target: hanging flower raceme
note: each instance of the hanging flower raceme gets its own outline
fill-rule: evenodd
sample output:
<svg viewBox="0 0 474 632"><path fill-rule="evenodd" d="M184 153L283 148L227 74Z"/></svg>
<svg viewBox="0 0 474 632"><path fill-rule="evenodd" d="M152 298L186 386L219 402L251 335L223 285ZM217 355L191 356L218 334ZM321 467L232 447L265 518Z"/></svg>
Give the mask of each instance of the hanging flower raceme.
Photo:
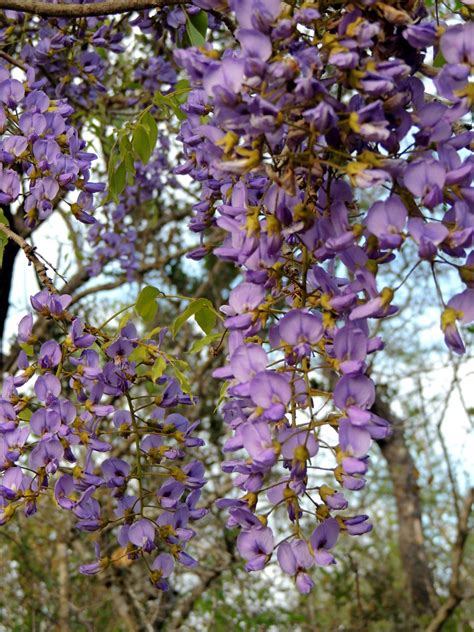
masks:
<svg viewBox="0 0 474 632"><path fill-rule="evenodd" d="M61 199L70 206L71 212L80 222L89 223L94 221L91 215L93 207L93 193L104 190L104 185L90 181L90 166L97 156L85 150L85 142L79 139L77 131L68 121L73 109L65 99L50 99L35 80L34 70L27 71L25 81L17 80L6 67L0 67L0 126L2 134L0 153L0 203L5 204L22 204L26 226L32 228L47 218Z"/></svg>
<svg viewBox="0 0 474 632"><path fill-rule="evenodd" d="M192 404L192 399L182 391L175 377L164 372L172 367L173 359L162 350L166 330L161 330L158 340L140 337L134 325L128 324L112 335L86 326L67 310L71 298L43 291L31 298L34 308L43 315L60 321L68 327L64 338L39 342L34 335L31 314L20 321L18 338L21 348L17 375L5 379L0 405L0 524L7 523L16 512L22 510L28 516L34 513L43 496L52 492L59 507L72 513L78 530L99 533L113 526L119 548L113 553L115 562L121 555L131 560L145 558L151 571L150 579L157 588L164 590L175 561L187 567L197 563L186 551L187 544L196 534L190 525L205 514L207 510L196 508L205 481L203 465L189 454L204 442L193 434L197 423L191 424L183 415L173 412L174 406ZM110 555L98 552L96 562L81 566L82 573L94 574L106 568L111 561ZM131 442L135 447L125 458L113 456L120 442ZM151 375L140 367L158 363L162 370ZM111 503L115 514L107 513ZM154 394L147 395L146 384Z"/></svg>
<svg viewBox="0 0 474 632"><path fill-rule="evenodd" d="M437 254L457 259L461 280L469 279L467 257L474 240L472 205L472 162L465 154L473 135L462 129L462 120L472 102L467 78L471 61L470 24L439 28L429 20L421 2L396 12L376 12L371 5L342 7L290 6L278 0L250 0L244 3L229 1L237 26L235 47L222 53L208 46L178 50L175 55L192 82L180 135L186 160L178 169L201 184L201 196L189 228L197 233L225 236L213 254L240 267L244 280L232 290L224 308L229 336L227 365L214 373L227 384L222 412L233 433L223 450L237 455L224 463L224 471L235 473L234 485L244 493L239 499L224 499L218 503L229 510L229 525L242 529L237 543L249 571L260 570L275 556L283 571L293 577L300 592L311 591L310 567L334 563L331 550L340 534L359 535L373 528L366 516L349 516L344 491L364 488L371 443L389 436L389 424L371 411L376 391L366 372L368 355L384 347L380 338L370 336L370 321L396 315L396 288L385 286L382 270L412 241L421 260L442 264ZM472 322L466 291L449 300L443 312L442 326L447 344L458 353L464 349L456 324ZM447 51L447 63L434 80L442 100L425 95L422 61L427 50L436 44ZM378 201L366 207L362 195L375 188Z"/></svg>

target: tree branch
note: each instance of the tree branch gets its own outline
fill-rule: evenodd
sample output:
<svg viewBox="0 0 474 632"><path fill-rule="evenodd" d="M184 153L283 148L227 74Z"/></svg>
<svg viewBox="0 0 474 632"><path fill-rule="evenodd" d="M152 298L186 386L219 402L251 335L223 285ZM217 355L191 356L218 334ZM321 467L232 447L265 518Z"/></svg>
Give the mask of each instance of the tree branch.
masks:
<svg viewBox="0 0 474 632"><path fill-rule="evenodd" d="M56 293L57 291L52 281L48 276L46 267L35 253L36 249L32 246L22 237L13 231L7 226L4 224L0 223L0 231L2 232L22 249L30 263L32 264L35 269L42 284L52 293Z"/></svg>
<svg viewBox="0 0 474 632"><path fill-rule="evenodd" d="M45 17L83 18L87 17L126 13L148 9L159 9L164 7L182 5L186 4L186 0L105 0L101 2L90 4L81 4L77 3L67 4L62 3L56 4L39 0L0 0L0 9L13 10Z"/></svg>
<svg viewBox="0 0 474 632"><path fill-rule="evenodd" d="M440 632L444 625L455 609L459 605L463 598L460 574L464 553L465 544L469 533L469 529L468 525L471 509L474 502L474 488L471 488L465 498L460 512L456 539L452 550L451 575L449 586L449 594L447 599L436 612L434 618L424 632Z"/></svg>

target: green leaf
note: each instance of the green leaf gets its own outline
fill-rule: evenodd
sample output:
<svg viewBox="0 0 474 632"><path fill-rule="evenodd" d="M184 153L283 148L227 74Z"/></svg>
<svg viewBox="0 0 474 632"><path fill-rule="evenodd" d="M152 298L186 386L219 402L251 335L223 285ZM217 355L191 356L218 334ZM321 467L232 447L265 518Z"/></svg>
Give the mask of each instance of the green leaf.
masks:
<svg viewBox="0 0 474 632"><path fill-rule="evenodd" d="M32 415L32 411L27 408L25 409L23 409L18 415L19 419L23 421L29 421Z"/></svg>
<svg viewBox="0 0 474 632"><path fill-rule="evenodd" d="M34 349L33 345L26 343L22 343L18 346L25 352L27 356L33 356L34 354Z"/></svg>
<svg viewBox="0 0 474 632"><path fill-rule="evenodd" d="M133 134L133 146L135 154L142 162L143 164L147 164L150 158L152 152L152 148L150 144L148 133L145 127L138 125Z"/></svg>
<svg viewBox="0 0 474 632"><path fill-rule="evenodd" d="M192 395L191 385L190 384L187 378L176 366L177 365L173 365L173 369L176 377L180 385L181 389L183 393Z"/></svg>
<svg viewBox="0 0 474 632"><path fill-rule="evenodd" d="M122 133L120 139L119 144L120 152L120 156L122 159L128 154L133 154L134 150L132 144L127 135L125 129L125 133Z"/></svg>
<svg viewBox="0 0 474 632"><path fill-rule="evenodd" d="M148 138L151 150L152 152L155 147L158 135L158 128L155 120L148 109L143 115L141 119L141 123L146 129L148 133Z"/></svg>
<svg viewBox="0 0 474 632"><path fill-rule="evenodd" d="M125 187L126 181L126 169L125 164L122 160L118 166L113 172L111 177L109 179L109 187L111 195L113 196L115 200L118 200L118 196L122 193Z"/></svg>
<svg viewBox="0 0 474 632"><path fill-rule="evenodd" d="M226 381L222 384L219 395L219 399L216 406L215 411L217 411L219 407L224 400L226 396L228 387L229 387L230 383L229 381Z"/></svg>
<svg viewBox="0 0 474 632"><path fill-rule="evenodd" d="M135 173L134 155L131 153L127 153L129 154L125 154L124 160L126 172L126 176L128 184L133 184L134 177Z"/></svg>
<svg viewBox="0 0 474 632"><path fill-rule="evenodd" d="M3 256L5 247L8 242L8 237L2 232L0 232L0 269L2 266ZM5 225L8 226L9 224L3 212L4 211L0 209L0 223Z"/></svg>
<svg viewBox="0 0 474 632"><path fill-rule="evenodd" d="M439 51L435 58L433 62L433 66L437 68L441 68L442 67L447 63L445 58L441 51Z"/></svg>
<svg viewBox="0 0 474 632"><path fill-rule="evenodd" d="M135 309L138 315L146 322L152 321L158 309L156 299L159 294L161 294L160 290L152 286L146 286L140 292L136 302Z"/></svg>
<svg viewBox="0 0 474 632"><path fill-rule="evenodd" d="M203 306L195 315L195 319L197 323L206 335L210 334L213 330L217 322L217 318L213 310L209 309L207 306Z"/></svg>
<svg viewBox="0 0 474 632"><path fill-rule="evenodd" d="M173 111L178 120L182 120L186 119L187 115L180 109L179 104L175 99L175 95L164 95L157 91L154 95L154 102L157 106L162 107L166 107Z"/></svg>
<svg viewBox="0 0 474 632"><path fill-rule="evenodd" d="M191 316L195 316L196 320L205 333L210 333L209 328L210 322L209 315L203 315L202 324L197 321L197 314L202 310L206 309L215 315L216 313L212 303L207 299L200 298L191 302L181 315L178 316L173 322L171 326L171 332L174 338L184 324Z"/></svg>
<svg viewBox="0 0 474 632"><path fill-rule="evenodd" d="M117 332L118 332L127 325L131 317L131 315L130 311L128 311L122 315L119 321L117 328Z"/></svg>
<svg viewBox="0 0 474 632"><path fill-rule="evenodd" d="M197 47L202 47L205 43L205 38L203 35L193 23L189 17L186 24L186 32L189 38L191 45Z"/></svg>
<svg viewBox="0 0 474 632"><path fill-rule="evenodd" d="M201 351L204 347L209 346L214 342L222 338L222 333L218 332L218 333L209 334L194 342L190 349L190 353L197 353Z"/></svg>
<svg viewBox="0 0 474 632"><path fill-rule="evenodd" d="M131 353L129 356L130 361L134 362L139 363L146 361L148 361L149 357L149 353L148 353L147 349L142 346L137 346ZM146 368L144 368L144 373L146 370Z"/></svg>
<svg viewBox="0 0 474 632"><path fill-rule="evenodd" d="M186 79L180 79L175 85L175 89L173 93L173 100L181 105L187 101L188 95L191 89L190 82Z"/></svg>
<svg viewBox="0 0 474 632"><path fill-rule="evenodd" d="M166 368L167 364L163 356L159 356L153 366L149 373L153 381L155 381L162 376Z"/></svg>
<svg viewBox="0 0 474 632"><path fill-rule="evenodd" d="M189 17L189 22L193 25L203 38L205 44L205 40L208 26L208 16L207 12L203 11L199 11L199 12Z"/></svg>

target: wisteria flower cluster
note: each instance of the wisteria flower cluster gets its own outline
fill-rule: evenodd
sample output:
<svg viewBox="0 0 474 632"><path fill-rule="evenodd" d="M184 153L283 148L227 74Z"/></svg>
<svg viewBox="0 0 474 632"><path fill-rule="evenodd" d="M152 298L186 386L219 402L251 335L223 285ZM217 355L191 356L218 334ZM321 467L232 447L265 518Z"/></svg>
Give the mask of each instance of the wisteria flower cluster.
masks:
<svg viewBox="0 0 474 632"><path fill-rule="evenodd" d="M145 559L152 584L164 591L175 562L191 567L196 563L186 550L187 543L196 535L191 523L205 515L206 510L196 507L204 482L204 469L201 461L188 457L205 442L193 435L198 422L191 424L183 415L172 411L176 406L192 404L192 399L182 391L176 378L165 373L174 360L161 349L167 329L157 332L158 338L140 338L134 324L128 323L112 336L87 326L67 310L72 298L44 290L30 298L36 312L61 324L65 330L62 341L50 339L40 343L33 332L33 315L24 316L19 325L18 340L22 347L18 361L18 373L5 380L0 401L0 524L5 524L20 509L28 516L35 513L43 495L52 494L58 506L74 515L76 527L81 531L101 533L105 529L114 528L119 548L114 554L114 563L122 556L132 560ZM81 572L94 575L113 561L97 549L95 562L81 566ZM123 443L133 446L122 459ZM152 386L152 395L146 394L145 385ZM114 514L107 513L111 498Z"/></svg>
<svg viewBox="0 0 474 632"><path fill-rule="evenodd" d="M58 200L63 199L69 204L72 214L82 223L90 223L94 221L91 215L94 206L93 193L104 190L104 184L91 181L90 166L97 156L85 150L85 142L79 138L77 131L68 119L74 110L65 99L51 100L41 88L41 81L36 81L33 69L28 70L24 81L17 80L6 67L0 67L0 128L2 135L0 154L0 203L5 205L18 203L22 205L26 227L33 228L51 214ZM74 200L69 201L70 192L78 192Z"/></svg>
<svg viewBox="0 0 474 632"><path fill-rule="evenodd" d="M465 350L456 324L474 320L474 291L472 282L474 227L472 178L474 165L468 151L473 136L462 123L473 101L469 75L474 59L474 30L472 24L439 25L428 19L422 3L408 2L401 6L369 1L320 6L315 3L287 4L278 0L228 0L237 24L235 49L220 52L210 46L178 50L175 55L192 80L193 89L184 108L188 115L180 134L188 160L177 169L201 183L202 194L191 223L192 231L225 236L213 254L240 267L245 280L230 292L224 324L229 331L228 364L214 374L228 383L223 415L233 432L223 451L239 454L223 464L244 496L218 502L230 512L229 525L242 529L237 543L249 571L262 570L275 550L282 570L293 576L300 592L309 592L314 584L306 571L312 566L335 563L331 550L341 532L357 536L373 528L366 515L345 514L348 503L343 492L364 488L371 443L389 436L390 425L371 411L376 388L367 373L367 357L383 347L382 339L370 335L369 319L383 319L398 313L394 298L400 287L381 287L382 270L411 242L418 250L418 264L454 266L467 287L445 302L441 322L447 345L458 354ZM447 62L433 78L423 62L432 49L442 52ZM363 195L376 188L379 199L366 210ZM432 77L437 95L428 95L424 84ZM332 471L331 486L322 474ZM284 528L281 514L287 514L288 528ZM205 255L203 247L194 256Z"/></svg>
<svg viewBox="0 0 474 632"><path fill-rule="evenodd" d="M103 222L98 219L90 228L88 234L88 240L93 249L91 260L88 271L91 276L97 276L108 263L119 264L121 269L126 273L129 280L133 279L140 265L144 250L136 246L140 242L139 233L145 231L147 216L143 213L143 209L147 204L155 202L159 199L160 195L166 188L175 186L176 182L169 160L169 141L162 133L158 139L158 143L149 162L145 165L139 161L135 161L135 176L133 184L127 185L120 196L117 204L109 202L105 205Z"/></svg>
<svg viewBox="0 0 474 632"><path fill-rule="evenodd" d="M51 98L65 98L79 106L87 108L97 100L106 90L103 82L108 70L108 62L99 54L101 50L107 50L113 53L120 53L124 51L122 43L124 33L117 29L114 21L107 21L99 17L88 18L76 24L74 29L69 28L71 24L67 18L59 19L29 18L26 14L16 11L4 11L1 17L0 28L0 40L8 44L14 38L21 42L20 57L25 66L34 70L44 89Z"/></svg>

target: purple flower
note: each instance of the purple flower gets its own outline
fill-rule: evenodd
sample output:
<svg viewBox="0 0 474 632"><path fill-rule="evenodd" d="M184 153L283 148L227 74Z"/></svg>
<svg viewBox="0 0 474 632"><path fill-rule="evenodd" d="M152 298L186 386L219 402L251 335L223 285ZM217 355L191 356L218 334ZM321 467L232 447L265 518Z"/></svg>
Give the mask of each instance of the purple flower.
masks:
<svg viewBox="0 0 474 632"><path fill-rule="evenodd" d="M46 374L38 377L34 386L35 392L39 400L44 403L49 404L56 400L61 391L61 384L58 378L50 373L46 373Z"/></svg>
<svg viewBox="0 0 474 632"><path fill-rule="evenodd" d="M443 189L446 178L446 173L442 165L437 161L430 159L428 160L424 159L409 164L406 169L403 178L404 184L409 191L415 196L423 198L423 202L430 210L443 201Z"/></svg>
<svg viewBox="0 0 474 632"><path fill-rule="evenodd" d="M59 440L55 438L45 438L40 441L32 450L30 454L28 463L30 468L34 470L45 468L47 473L52 473L56 472L60 461L64 453L64 449Z"/></svg>
<svg viewBox="0 0 474 632"><path fill-rule="evenodd" d="M244 77L244 60L227 57L220 62L213 64L203 78L203 86L206 92L209 97L223 97L224 100L232 101L240 90Z"/></svg>
<svg viewBox="0 0 474 632"><path fill-rule="evenodd" d="M40 408L33 413L30 419L30 428L36 435L41 436L47 433L50 435L57 433L61 426L61 417L56 410Z"/></svg>
<svg viewBox="0 0 474 632"><path fill-rule="evenodd" d="M358 410L370 408L375 400L375 390L373 382L367 376L362 375L353 377L343 376L337 383L334 390L334 404L341 410L347 410L350 417L353 412L352 418L356 419Z"/></svg>
<svg viewBox="0 0 474 632"><path fill-rule="evenodd" d="M0 432L7 432L16 428L17 422L17 415L15 409L11 403L5 400L0 399Z"/></svg>
<svg viewBox="0 0 474 632"><path fill-rule="evenodd" d="M294 577L298 590L303 594L307 594L312 590L314 583L305 571L314 565L314 558L311 554L307 543L303 540L294 540L290 542L286 541L281 543L278 547L277 552L277 557L279 565L284 572Z"/></svg>
<svg viewBox="0 0 474 632"><path fill-rule="evenodd" d="M333 518L328 518L313 531L310 541L314 554L314 559L319 566L324 566L336 563L333 555L328 552L336 544L339 534L340 529L338 521Z"/></svg>
<svg viewBox="0 0 474 632"><path fill-rule="evenodd" d="M18 328L18 334L17 339L20 344L24 343L28 344L32 338L33 318L32 314L28 314L21 319Z"/></svg>
<svg viewBox="0 0 474 632"><path fill-rule="evenodd" d="M14 79L8 79L1 82L0 85L0 102L4 103L10 108L15 109L18 104L22 101L25 95L25 91L23 85L18 80Z"/></svg>
<svg viewBox="0 0 474 632"><path fill-rule="evenodd" d="M255 405L261 407L264 411L264 416L268 419L274 421L280 420L285 414L287 405L291 398L291 388L286 377L273 371L261 371L255 375L250 384L250 395Z"/></svg>
<svg viewBox="0 0 474 632"><path fill-rule="evenodd" d="M73 509L74 513L78 519L76 526L79 529L83 531L92 532L96 531L101 527L100 518L100 506L98 502L92 495L94 491L94 487L90 487L82 496Z"/></svg>
<svg viewBox="0 0 474 632"><path fill-rule="evenodd" d="M447 307L456 311L456 319L463 324L468 324L474 321L474 289L469 288L452 297L447 303Z"/></svg>
<svg viewBox="0 0 474 632"><path fill-rule="evenodd" d="M231 355L230 366L233 375L239 382L243 383L249 381L258 373L265 370L268 363L267 355L260 345L252 344L246 344L238 346Z"/></svg>
<svg viewBox="0 0 474 632"><path fill-rule="evenodd" d="M373 318L382 318L393 315L398 312L398 308L390 304L394 296L394 292L391 288L385 287L378 295L364 303L353 308L349 317L351 321L372 317Z"/></svg>
<svg viewBox="0 0 474 632"><path fill-rule="evenodd" d="M73 321L70 334L73 345L77 348L85 348L90 347L94 343L96 338L91 334L84 334L84 325L80 319L77 318Z"/></svg>
<svg viewBox="0 0 474 632"><path fill-rule="evenodd" d="M48 316L59 317L63 316L65 311L71 302L73 297L66 295L52 294L46 289L29 298L34 309L43 315Z"/></svg>
<svg viewBox="0 0 474 632"><path fill-rule="evenodd" d="M465 347L461 336L456 325L456 320L464 324L468 324L474 320L474 289L468 288L461 293L452 297L448 303L441 316L441 326L444 336L446 345L459 355L465 354Z"/></svg>
<svg viewBox="0 0 474 632"><path fill-rule="evenodd" d="M3 475L3 479L0 485L0 496L9 500L14 500L17 496L21 495L21 492L27 488L28 482L28 478L23 473L22 469L19 467L10 467Z"/></svg>
<svg viewBox="0 0 474 632"><path fill-rule="evenodd" d="M17 199L20 193L21 187L20 180L17 173L9 169L3 169L0 164L0 204L9 204Z"/></svg>
<svg viewBox="0 0 474 632"><path fill-rule="evenodd" d="M260 528L256 527L246 531L241 532L237 539L237 545L239 552L246 561L245 570L252 571L262 570L272 554L274 546L274 542L272 530L267 527Z"/></svg>
<svg viewBox="0 0 474 632"><path fill-rule="evenodd" d="M438 250L438 246L449 236L449 231L447 227L438 222L426 222L421 218L410 218L408 222L408 231L418 245L418 254L420 258L431 260L436 256Z"/></svg>
<svg viewBox="0 0 474 632"><path fill-rule="evenodd" d="M402 242L402 238L401 233L404 227L407 217L407 210L401 199L397 196L392 196L384 201L376 202L369 210L365 222L368 229L372 234L378 237L380 248L384 249L388 248L392 249L400 246Z"/></svg>
<svg viewBox="0 0 474 632"><path fill-rule="evenodd" d="M130 470L130 465L124 460L117 458L111 458L102 462L101 467L105 480L109 487L120 487L126 483Z"/></svg>
<svg viewBox="0 0 474 632"><path fill-rule="evenodd" d="M168 582L165 581L172 573L174 569L174 559L170 554L164 553L160 553L153 562L151 567L153 572L151 576L151 581L155 587L161 590L168 590Z"/></svg>
<svg viewBox="0 0 474 632"><path fill-rule="evenodd" d="M24 426L25 427L17 428L11 430L3 431L3 437L0 437L0 463L2 467L9 467L10 464L5 461L16 462L24 451L23 448L29 435L29 428Z"/></svg>
<svg viewBox="0 0 474 632"><path fill-rule="evenodd" d="M42 344L40 351L38 355L38 362L40 366L44 369L50 369L56 367L61 361L62 354L60 345L55 341L51 340Z"/></svg>
<svg viewBox="0 0 474 632"><path fill-rule="evenodd" d="M116 428L122 430L126 430L130 427L132 422L131 413L126 410L119 410L114 413L113 418L113 423Z"/></svg>
<svg viewBox="0 0 474 632"><path fill-rule="evenodd" d="M371 531L373 529L373 525L368 521L368 515L360 515L350 518L343 518L344 524L349 535L361 535Z"/></svg>
<svg viewBox="0 0 474 632"><path fill-rule="evenodd" d="M332 106L323 101L315 107L307 110L303 113L306 120L319 131L323 133L336 125L338 119Z"/></svg>
<svg viewBox="0 0 474 632"><path fill-rule="evenodd" d="M255 464L265 468L269 468L276 462L277 456L277 452L274 446L270 430L267 423L263 421L249 422L244 424L241 430L241 434L243 446L247 451Z"/></svg>
<svg viewBox="0 0 474 632"><path fill-rule="evenodd" d="M27 139L23 136L12 135L5 138L2 144L3 149L17 158L22 156L26 151L28 147L28 143Z"/></svg>
<svg viewBox="0 0 474 632"><path fill-rule="evenodd" d="M256 28L265 32L273 21L278 17L282 9L280 0L229 0L230 7L235 13L236 18L241 28Z"/></svg>
<svg viewBox="0 0 474 632"><path fill-rule="evenodd" d="M270 38L262 33L254 29L239 28L236 32L235 35L237 39L240 43L244 54L249 56L249 57L258 59L263 62L267 60L272 55L272 46Z"/></svg>
<svg viewBox="0 0 474 632"><path fill-rule="evenodd" d="M339 369L344 375L353 376L362 373L365 366L364 361L367 355L368 349L368 340L366 334L359 328L347 325L336 331L334 338L333 348L335 357L339 362Z"/></svg>
<svg viewBox="0 0 474 632"><path fill-rule="evenodd" d="M348 418L341 418L339 421L339 440L341 449L346 453L356 456L365 456L370 448L372 441L370 433L366 428L366 427L353 424Z"/></svg>
<svg viewBox="0 0 474 632"><path fill-rule="evenodd" d="M291 476L293 480L302 480L306 477L307 471L307 461L317 454L319 446L312 431L304 428L286 428L279 434L278 439L281 444L281 455L286 459L291 460Z"/></svg>
<svg viewBox="0 0 474 632"><path fill-rule="evenodd" d="M162 507L168 509L174 509L177 505L185 490L184 485L174 479L168 479L159 489L156 494L159 502Z"/></svg>
<svg viewBox="0 0 474 632"><path fill-rule="evenodd" d="M441 37L440 42L440 48L446 60L449 64L474 64L474 25L471 21L464 24L458 24L448 28Z"/></svg>
<svg viewBox="0 0 474 632"><path fill-rule="evenodd" d="M90 564L82 565L79 568L80 572L85 575L94 575L100 572L106 568L109 562L108 558L101 558L100 553L100 547L97 542L95 546L96 550L96 562Z"/></svg>
<svg viewBox="0 0 474 632"><path fill-rule="evenodd" d="M128 537L130 542L138 547L143 548L144 551L151 552L155 547L154 541L155 539L155 527L148 519L140 519L131 526L128 532Z"/></svg>
<svg viewBox="0 0 474 632"><path fill-rule="evenodd" d="M347 508L348 502L344 496L341 492L337 492L326 485L322 485L319 490L319 493L323 501L327 504L330 509L335 510L343 510Z"/></svg>
<svg viewBox="0 0 474 632"><path fill-rule="evenodd" d="M290 310L280 321L278 325L280 335L284 342L291 346L299 357L309 356L311 352L311 346L315 345L321 338L323 334L323 325L320 317L300 310Z"/></svg>
<svg viewBox="0 0 474 632"><path fill-rule="evenodd" d="M423 49L434 44L436 37L436 24L430 22L428 23L414 24L410 25L404 30L402 34L412 47L419 49Z"/></svg>
<svg viewBox="0 0 474 632"><path fill-rule="evenodd" d="M60 506L67 510L71 510L76 506L77 494L74 478L68 474L63 474L56 483L54 489L54 493L55 499L59 506Z"/></svg>
<svg viewBox="0 0 474 632"><path fill-rule="evenodd" d="M232 290L229 299L229 305L220 308L228 317L225 321L224 325L230 329L246 329L251 325L254 319L253 311L262 303L265 297L265 291L262 286L251 283L244 282Z"/></svg>

